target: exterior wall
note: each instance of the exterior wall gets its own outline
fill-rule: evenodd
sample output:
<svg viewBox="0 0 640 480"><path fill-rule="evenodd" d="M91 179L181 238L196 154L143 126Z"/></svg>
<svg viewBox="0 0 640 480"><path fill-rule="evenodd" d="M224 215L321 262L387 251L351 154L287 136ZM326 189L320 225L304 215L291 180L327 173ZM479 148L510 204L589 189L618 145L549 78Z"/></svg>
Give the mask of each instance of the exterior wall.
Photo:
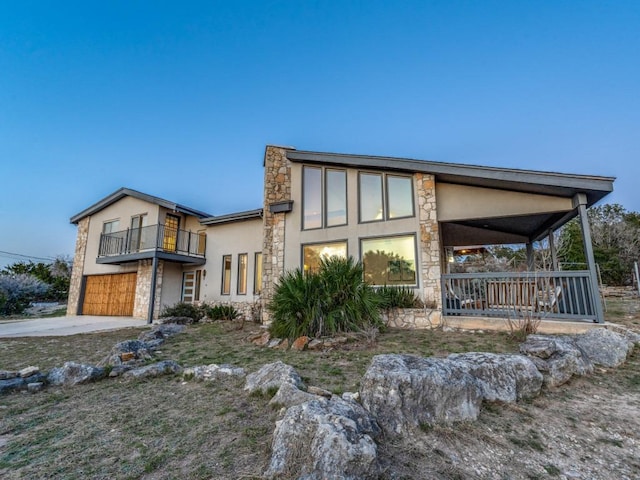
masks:
<svg viewBox="0 0 640 480"><path fill-rule="evenodd" d="M416 196L418 201L418 209L417 214L420 225L419 245L420 255L420 271L423 286L422 297L425 302L435 302L436 307L442 309L441 286L440 278L441 272L441 243L439 235L435 180L432 174L414 174Z"/></svg>
<svg viewBox="0 0 640 480"><path fill-rule="evenodd" d="M393 328L414 329L426 329L435 328L442 325L442 315L440 310L434 309L410 309L394 309L391 311L383 313L382 317L386 325Z"/></svg>
<svg viewBox="0 0 640 480"><path fill-rule="evenodd" d="M206 265L196 267L184 267L183 271L204 269L202 279L200 301L208 303L223 303L236 305L252 304L259 299L260 295L254 294L255 258L255 252L262 252L262 232L263 222L261 218L243 221L209 226L207 230ZM238 268L239 254L247 254L247 294L238 294ZM223 266L223 255L232 255L230 294L222 294ZM264 268L264 257L263 255L263 270Z"/></svg>
<svg viewBox="0 0 640 480"><path fill-rule="evenodd" d="M437 187L437 209L439 221L450 221L498 217L568 211L573 209L571 198L567 198L536 194L525 193L469 186L450 184L438 182Z"/></svg>
<svg viewBox="0 0 640 480"><path fill-rule="evenodd" d="M71 279L70 283L67 308L67 315L74 315L78 314L81 289L87 245L90 217L82 219L78 224L78 228Z"/></svg>
<svg viewBox="0 0 640 480"><path fill-rule="evenodd" d="M269 322L266 306L272 297L275 283L285 270L285 238L286 214L290 217L291 213L271 213L269 207L272 203L291 200L292 196L291 164L286 157L286 148L267 146L265 153L264 166L265 170L264 191L264 205L262 241L263 240L263 285L261 299L263 322Z"/></svg>
<svg viewBox="0 0 640 480"><path fill-rule="evenodd" d="M162 273L162 289L160 299L156 309L154 307L154 318L157 318L157 316L165 307L173 305L181 301L182 289L183 267L179 264L165 261Z"/></svg>
<svg viewBox="0 0 640 480"><path fill-rule="evenodd" d="M130 227L131 217L136 215L147 214L147 224L152 225L158 223L159 206L133 197L126 197L87 218L89 225L87 240L86 257L83 274L86 275L129 272L138 270L136 264L126 266L110 265L105 265L96 263L99 249L100 238L103 228L103 222L119 219L119 230L125 230Z"/></svg>

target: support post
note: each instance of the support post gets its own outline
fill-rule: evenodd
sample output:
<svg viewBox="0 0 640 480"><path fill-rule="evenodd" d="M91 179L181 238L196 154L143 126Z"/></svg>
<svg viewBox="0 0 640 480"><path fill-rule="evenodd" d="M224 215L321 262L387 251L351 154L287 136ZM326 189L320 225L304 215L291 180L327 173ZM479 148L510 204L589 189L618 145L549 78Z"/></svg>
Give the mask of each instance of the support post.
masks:
<svg viewBox="0 0 640 480"><path fill-rule="evenodd" d="M638 290L638 294L640 295L640 278L638 266L638 264L637 260L634 264L635 277L637 290Z"/></svg>
<svg viewBox="0 0 640 480"><path fill-rule="evenodd" d="M529 271L533 271L535 267L533 245L531 241L526 242L526 248L527 270Z"/></svg>
<svg viewBox="0 0 640 480"><path fill-rule="evenodd" d="M586 205L587 204L586 195L581 193L576 195L573 200L574 208L578 209L581 227L585 256L587 263L591 282L592 292L592 299L597 320L597 323L604 323L604 315L599 290L599 286L594 256Z"/></svg>
<svg viewBox="0 0 640 480"><path fill-rule="evenodd" d="M557 253L556 251L554 238L554 234L553 230L549 230L548 235L548 239L551 256L552 268L553 271L557 271L558 269Z"/></svg>
<svg viewBox="0 0 640 480"><path fill-rule="evenodd" d="M157 251L153 258L152 263L150 294L149 305L148 310L147 323L150 324L153 322L154 309L157 277L158 261Z"/></svg>

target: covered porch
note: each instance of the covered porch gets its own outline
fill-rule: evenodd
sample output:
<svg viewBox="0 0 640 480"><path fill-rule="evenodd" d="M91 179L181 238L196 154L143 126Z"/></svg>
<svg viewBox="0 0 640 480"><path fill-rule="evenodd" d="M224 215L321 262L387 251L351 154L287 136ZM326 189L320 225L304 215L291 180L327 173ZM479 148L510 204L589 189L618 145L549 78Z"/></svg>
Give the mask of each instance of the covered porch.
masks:
<svg viewBox="0 0 640 480"><path fill-rule="evenodd" d="M592 323L604 323L604 317L587 213L587 209L613 190L613 179L606 177L591 177L533 172L505 171L503 178L487 180L479 187L477 180L468 178L457 184L449 183L438 186L438 218L441 237L441 301L443 316L453 319L457 317L476 317L511 319L525 318ZM526 253L523 265L506 268L481 268L466 272L455 271L452 267L455 253L464 255L465 245L481 251L487 246L521 246ZM577 217L580 225L586 265L580 270L563 271L558 262L554 235L564 224ZM544 265L536 265L534 258L534 243L543 241L549 258Z"/></svg>

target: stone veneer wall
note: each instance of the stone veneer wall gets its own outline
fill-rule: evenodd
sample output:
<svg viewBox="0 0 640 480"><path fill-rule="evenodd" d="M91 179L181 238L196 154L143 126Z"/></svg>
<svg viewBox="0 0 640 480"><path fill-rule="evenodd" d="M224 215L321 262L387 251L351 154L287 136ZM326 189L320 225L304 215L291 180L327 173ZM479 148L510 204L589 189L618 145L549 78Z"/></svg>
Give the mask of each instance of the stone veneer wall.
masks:
<svg viewBox="0 0 640 480"><path fill-rule="evenodd" d="M77 315L79 310L80 294L84 269L90 217L86 217L78 222L77 233L77 237L74 256L72 271L70 282L67 307L67 315Z"/></svg>
<svg viewBox="0 0 640 480"><path fill-rule="evenodd" d="M268 313L266 307L273 294L275 283L284 272L285 224L285 213L270 213L269 205L276 202L287 201L291 199L291 169L286 154L286 148L267 146L265 153L264 210L263 219L263 287L261 295L263 323L269 321Z"/></svg>
<svg viewBox="0 0 640 480"><path fill-rule="evenodd" d="M139 260L138 265L136 284L136 288L134 304L133 317L147 319L148 312L151 290L152 268L153 260ZM161 303L160 302L162 289L163 277L164 261L159 260L156 281L156 288L155 297L153 318L157 319L159 315Z"/></svg>
<svg viewBox="0 0 640 480"><path fill-rule="evenodd" d="M383 312L382 318L386 325L393 328L414 329L421 329L436 328L442 324L441 310L424 308L416 309L410 309L395 309L389 312Z"/></svg>
<svg viewBox="0 0 640 480"><path fill-rule="evenodd" d="M421 258L420 268L422 280L424 300L426 304L434 302L438 309L442 310L441 287L441 263L439 228L437 218L435 187L434 176L430 174L416 173L414 177L418 202L418 213L420 228L419 246Z"/></svg>

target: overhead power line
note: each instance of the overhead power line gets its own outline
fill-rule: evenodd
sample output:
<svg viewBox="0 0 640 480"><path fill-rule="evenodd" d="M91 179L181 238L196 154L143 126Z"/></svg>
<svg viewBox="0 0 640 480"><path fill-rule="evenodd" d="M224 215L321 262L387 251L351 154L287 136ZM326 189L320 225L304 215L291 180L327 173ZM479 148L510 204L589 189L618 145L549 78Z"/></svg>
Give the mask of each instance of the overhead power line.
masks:
<svg viewBox="0 0 640 480"><path fill-rule="evenodd" d="M10 252L0 250L0 257L10 258L16 260L26 259L33 260L37 260L45 262L51 262L56 259L52 257L41 257Z"/></svg>

